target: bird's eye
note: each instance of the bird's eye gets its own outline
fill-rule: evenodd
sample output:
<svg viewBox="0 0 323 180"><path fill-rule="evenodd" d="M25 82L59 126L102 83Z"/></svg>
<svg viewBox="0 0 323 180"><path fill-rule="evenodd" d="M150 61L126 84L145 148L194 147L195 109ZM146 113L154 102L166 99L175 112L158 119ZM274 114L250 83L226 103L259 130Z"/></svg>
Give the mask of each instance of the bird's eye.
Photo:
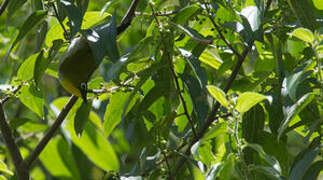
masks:
<svg viewBox="0 0 323 180"><path fill-rule="evenodd" d="M87 90L87 84L83 82L83 83L80 84L80 88L86 92Z"/></svg>

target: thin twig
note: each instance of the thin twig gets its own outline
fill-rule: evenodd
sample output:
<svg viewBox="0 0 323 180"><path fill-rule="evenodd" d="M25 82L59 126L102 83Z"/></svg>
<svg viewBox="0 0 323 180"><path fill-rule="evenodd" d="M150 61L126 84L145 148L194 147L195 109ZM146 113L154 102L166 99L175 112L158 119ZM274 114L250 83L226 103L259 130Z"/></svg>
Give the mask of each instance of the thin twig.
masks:
<svg viewBox="0 0 323 180"><path fill-rule="evenodd" d="M19 86L14 90L11 92L12 93L8 95L1 99L0 100L0 104L3 104L8 100L20 90L22 86L22 83L21 85L17 85Z"/></svg>
<svg viewBox="0 0 323 180"><path fill-rule="evenodd" d="M2 15L6 8L9 2L9 0L4 0L1 6L0 7L0 17Z"/></svg>
<svg viewBox="0 0 323 180"><path fill-rule="evenodd" d="M130 26L132 20L135 16L135 11L138 5L140 0L133 0L126 14L123 18L121 22L117 28L117 35L121 34L124 30L126 30L128 26Z"/></svg>
<svg viewBox="0 0 323 180"><path fill-rule="evenodd" d="M52 138L59 127L64 120L68 113L71 109L75 103L77 101L78 97L74 95L72 95L67 103L63 108L52 126L50 128L45 135L37 145L33 152L31 154L24 162L23 166L25 169L29 169L32 164L36 159L48 143L51 138Z"/></svg>
<svg viewBox="0 0 323 180"><path fill-rule="evenodd" d="M179 83L178 78L174 69L171 63L170 66L169 64L170 68L170 69L172 73L173 78L175 81L176 88L182 104L183 105L184 113L188 120L191 126L194 137L198 136L197 135L194 125L193 121L192 120L190 115L189 114L185 99L184 98L181 92Z"/></svg>
<svg viewBox="0 0 323 180"><path fill-rule="evenodd" d="M214 20L208 5L203 1L203 3L205 6L208 13L208 15L207 15L210 20L211 20L211 22L216 29L218 33L220 36L220 37L225 43L239 59L241 56L241 55L238 51L234 49L232 45L228 42L222 33L221 29L220 28L216 23Z"/></svg>
<svg viewBox="0 0 323 180"><path fill-rule="evenodd" d="M154 15L159 16L168 16L173 15L179 12L179 10L172 10L174 11L170 11L161 13L157 13ZM136 17L137 16L141 15L148 16L152 16L152 14L140 12L135 12Z"/></svg>
<svg viewBox="0 0 323 180"><path fill-rule="evenodd" d="M19 148L15 142L14 137L11 131L9 124L8 124L6 116L2 106L2 103L0 103L0 128L2 136L8 149L9 153L12 158L14 165L17 171L17 176L18 174L19 179L23 179L28 177L28 173L23 169L20 168L21 162L23 161Z"/></svg>
<svg viewBox="0 0 323 180"><path fill-rule="evenodd" d="M68 36L68 32L65 27L60 18L56 7L54 3L52 3L52 4L55 14L56 17L59 22L59 23L62 28L64 32L64 35L65 39L69 39Z"/></svg>

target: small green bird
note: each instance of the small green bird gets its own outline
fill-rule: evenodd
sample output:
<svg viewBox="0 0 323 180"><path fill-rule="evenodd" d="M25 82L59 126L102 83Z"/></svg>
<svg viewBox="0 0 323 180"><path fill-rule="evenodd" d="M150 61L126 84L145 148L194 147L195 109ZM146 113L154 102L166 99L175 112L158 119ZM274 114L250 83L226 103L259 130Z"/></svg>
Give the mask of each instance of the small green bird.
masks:
<svg viewBox="0 0 323 180"><path fill-rule="evenodd" d="M82 97L85 102L88 100L86 96L87 92L87 83L93 73L97 68L99 66L95 59L95 58L87 41L82 35L78 37L74 38L69 46L63 54L59 66L58 73L60 82L64 89L69 92L79 97Z"/></svg>

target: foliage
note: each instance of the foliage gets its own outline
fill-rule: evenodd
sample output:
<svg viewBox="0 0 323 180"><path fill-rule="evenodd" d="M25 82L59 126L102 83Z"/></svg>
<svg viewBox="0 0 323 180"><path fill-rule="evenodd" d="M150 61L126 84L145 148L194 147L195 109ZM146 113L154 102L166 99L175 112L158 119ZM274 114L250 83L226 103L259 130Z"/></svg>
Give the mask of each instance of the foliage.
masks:
<svg viewBox="0 0 323 180"><path fill-rule="evenodd" d="M323 49L323 25L322 2L317 0L231 0L202 0L198 1L186 0L119 1L59 0L11 0L0 18L0 122L1 129L0 148L0 179L22 179L22 167L28 166L31 179L49 179L196 179L318 179L323 177L322 141L323 107L323 73L322 69ZM69 94L59 84L57 71L60 57L67 48L72 38L85 35L96 60L100 65L88 83L88 101L68 99ZM122 24L128 9L134 1L135 12L126 24ZM63 124L49 136L46 132L62 117ZM44 136L50 138L38 155L34 153ZM15 143L19 151L15 152L10 142ZM15 139L8 142L8 135ZM34 162L33 155L40 160ZM64 112L69 113L65 119ZM22 156L17 158L14 154Z"/></svg>

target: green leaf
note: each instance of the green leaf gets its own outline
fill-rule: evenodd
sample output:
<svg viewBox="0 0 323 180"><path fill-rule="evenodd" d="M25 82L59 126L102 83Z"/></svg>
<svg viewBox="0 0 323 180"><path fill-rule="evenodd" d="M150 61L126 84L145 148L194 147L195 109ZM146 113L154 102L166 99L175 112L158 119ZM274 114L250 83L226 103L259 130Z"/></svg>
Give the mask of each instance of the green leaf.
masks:
<svg viewBox="0 0 323 180"><path fill-rule="evenodd" d="M321 160L319 161L314 162L316 163L311 164L311 166L307 169L306 174L305 174L303 179L306 180L318 179L318 178L320 174L323 170L323 161Z"/></svg>
<svg viewBox="0 0 323 180"><path fill-rule="evenodd" d="M64 32L60 24L59 23L56 18L52 18L50 22L50 28L48 32L46 37L45 44L49 47L51 46L53 41L59 39L64 39ZM86 29L90 28L94 25L100 22L109 16L111 16L107 13L103 13L102 16L101 16L99 11L89 11L87 12L86 12L83 18L82 26L81 27L82 29Z"/></svg>
<svg viewBox="0 0 323 180"><path fill-rule="evenodd" d="M27 134L28 133L42 132L46 130L47 128L48 130L48 125L43 123L35 122L31 121L33 120L28 120L28 121L24 123L24 124L19 127L23 132Z"/></svg>
<svg viewBox="0 0 323 180"><path fill-rule="evenodd" d="M311 44L314 42L314 36L311 30L310 30L306 28L299 28L295 29L291 34L290 32L290 36L295 37L305 42L307 42Z"/></svg>
<svg viewBox="0 0 323 180"><path fill-rule="evenodd" d="M74 116L77 109L76 105L79 104L80 106L80 101L72 108L67 118L66 124L63 129L68 132L70 136L68 136L77 147L96 165L106 171L111 170L118 170L119 163L116 155L111 145L101 132L96 127L92 122L92 120L88 121L85 126L81 137L78 137L74 130ZM51 108L57 116L59 114L60 110L66 103L68 99L66 98L58 98L51 104Z"/></svg>
<svg viewBox="0 0 323 180"><path fill-rule="evenodd" d="M236 31L242 36L246 43L250 46L253 42L255 39L261 42L265 41L263 39L262 20L262 15L259 9L255 6L249 6L243 9L242 10L240 16L242 20L242 23L238 22L236 27Z"/></svg>
<svg viewBox="0 0 323 180"><path fill-rule="evenodd" d="M43 97L43 92L41 88L40 87L36 87L35 84L31 83L31 84L23 86L21 89L21 93L19 95L21 102L31 110L37 114L40 118L43 118L44 116L44 105L45 103Z"/></svg>
<svg viewBox="0 0 323 180"><path fill-rule="evenodd" d="M17 74L17 78L20 80L25 81L32 79L34 75L34 71L35 65L37 58L39 55L39 53L35 53L37 54L32 55L25 60L21 65L18 70Z"/></svg>
<svg viewBox="0 0 323 180"><path fill-rule="evenodd" d="M42 152L39 157L42 163L51 174L52 175L58 177L67 177L72 178L77 180L81 179L78 171L76 165L76 161L71 154L72 154L71 149L63 138L59 136L55 136L57 137L52 138L46 146L44 150Z"/></svg>
<svg viewBox="0 0 323 180"><path fill-rule="evenodd" d="M69 20L68 24L70 28L70 38L72 38L81 28L82 23L83 19L83 17L82 13L79 8L74 5L72 1L68 0L60 0L60 2L65 13L68 16Z"/></svg>
<svg viewBox="0 0 323 180"><path fill-rule="evenodd" d="M287 109L286 110L287 113L284 120L283 121L281 126L279 127L278 132L278 139L279 139L287 127L288 125L298 114L299 113L313 100L315 96L314 93L308 93L306 94L300 98L297 102Z"/></svg>
<svg viewBox="0 0 323 180"><path fill-rule="evenodd" d="M237 99L236 109L241 113L247 112L247 111L255 105L262 101L263 100L267 98L263 95L253 92L246 92L241 94L240 93L238 100Z"/></svg>
<svg viewBox="0 0 323 180"><path fill-rule="evenodd" d="M298 100L296 95L298 88L299 84L301 84L308 76L312 74L312 71L304 71L305 66L304 68L297 69L297 70L289 74L285 79L283 83L284 85L286 82L286 89L290 98L294 101Z"/></svg>
<svg viewBox="0 0 323 180"><path fill-rule="evenodd" d="M193 14L197 12L200 8L199 6L195 5L189 5L191 6L187 6L183 8L177 13L176 12L176 16L175 16L172 21L176 23L177 24L182 24L186 23Z"/></svg>
<svg viewBox="0 0 323 180"><path fill-rule="evenodd" d="M276 158L273 157L265 153L265 152L261 146L257 144L247 143L246 147L249 147L258 152L259 155L272 167L278 172L279 172L280 174L281 170L279 163L276 159Z"/></svg>
<svg viewBox="0 0 323 180"><path fill-rule="evenodd" d="M81 136L86 123L88 122L89 116L91 109L92 101L86 102L82 101L82 102L81 106L77 109L74 120L74 128L75 132L79 137Z"/></svg>
<svg viewBox="0 0 323 180"><path fill-rule="evenodd" d="M10 176L13 176L14 174L12 171L8 169L7 165L1 160L0 161L0 172L2 172Z"/></svg>
<svg viewBox="0 0 323 180"><path fill-rule="evenodd" d="M315 138L309 146L309 147L304 150L298 154L293 163L289 176L289 180L301 180L305 174L307 169L308 169L313 161L320 151L321 148L319 147L321 146L320 141L320 137L316 137L318 138Z"/></svg>
<svg viewBox="0 0 323 180"><path fill-rule="evenodd" d="M229 103L226 98L226 94L222 91L223 90L215 86L211 85L207 85L206 87L209 92L212 96L213 97L223 106L226 107L228 107Z"/></svg>
<svg viewBox="0 0 323 180"><path fill-rule="evenodd" d="M200 61L208 65L217 70L218 68L219 70L219 68L223 62L217 51L212 49L213 50L208 50L208 49L202 53L199 58Z"/></svg>
<svg viewBox="0 0 323 180"><path fill-rule="evenodd" d="M242 121L242 137L248 142L252 143L256 143L259 139L261 136L264 130L265 118L265 114L264 110L262 106L258 104L251 108L250 110L243 114Z"/></svg>
<svg viewBox="0 0 323 180"><path fill-rule="evenodd" d="M49 60L48 58L44 58L43 53L44 52L42 49L41 51L38 55L35 62L33 74L33 77L37 85L38 84L39 84L43 75L45 72L47 68L49 63L48 60Z"/></svg>
<svg viewBox="0 0 323 180"><path fill-rule="evenodd" d="M103 59L104 56L107 55L113 63L116 63L120 57L116 42L116 36L117 36L115 20L115 15L113 15L112 18L109 23L105 23L97 26L93 28L82 31L85 35L89 44L98 64L100 64Z"/></svg>
<svg viewBox="0 0 323 180"><path fill-rule="evenodd" d="M187 89L192 101L193 105L193 109L196 116L199 124L202 125L205 121L206 120L209 109L209 106L207 102L207 95L205 91L200 87L200 84L198 80L192 76L187 74L183 74L180 76L184 84L186 89Z"/></svg>
<svg viewBox="0 0 323 180"><path fill-rule="evenodd" d="M200 62L196 56L192 53L183 49L179 48L181 49L179 49L182 55L187 61L194 73L200 85L200 88L203 89L204 89L207 82L207 79L206 72L204 68L200 66Z"/></svg>
<svg viewBox="0 0 323 180"><path fill-rule="evenodd" d="M318 25L316 21L315 15L312 8L309 5L308 0L289 0L287 1L293 12L296 17L300 23L303 27L311 29L313 32L318 26Z"/></svg>
<svg viewBox="0 0 323 180"><path fill-rule="evenodd" d="M217 123L216 125L212 126L213 127L209 130L207 132L203 137L202 140L205 141L212 139L227 132L228 130L227 123Z"/></svg>
<svg viewBox="0 0 323 180"><path fill-rule="evenodd" d="M129 98L131 93L129 92L115 92L110 99L109 103L107 106L106 111L104 117L104 126L103 124L105 136L108 138L116 126L121 122L124 111L125 106Z"/></svg>
<svg viewBox="0 0 323 180"><path fill-rule="evenodd" d="M32 28L36 26L41 22L44 20L47 15L47 11L39 10L34 12L29 16L20 29L18 36L16 38L11 46L8 50L6 54L5 60L6 59L7 59L11 51L16 45Z"/></svg>

